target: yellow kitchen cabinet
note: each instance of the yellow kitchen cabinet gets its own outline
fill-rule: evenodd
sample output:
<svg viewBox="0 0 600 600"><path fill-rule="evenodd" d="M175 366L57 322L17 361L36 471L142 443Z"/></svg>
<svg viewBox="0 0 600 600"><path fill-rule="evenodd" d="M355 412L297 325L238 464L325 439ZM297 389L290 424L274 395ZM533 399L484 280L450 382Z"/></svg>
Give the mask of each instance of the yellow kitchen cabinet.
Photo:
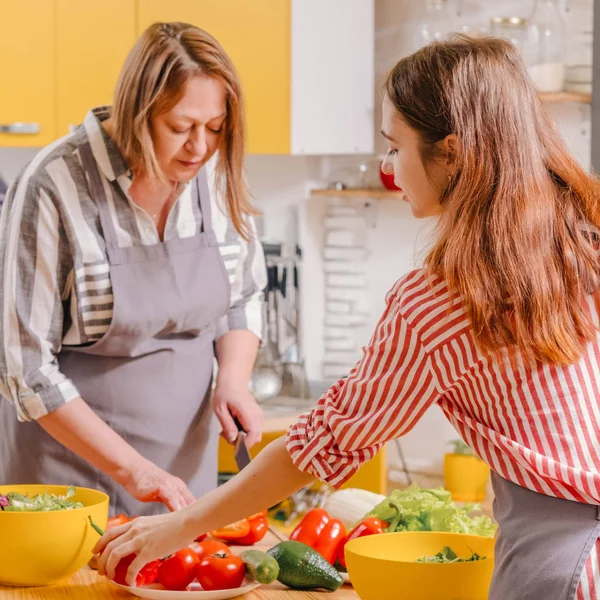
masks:
<svg viewBox="0 0 600 600"><path fill-rule="evenodd" d="M262 153L286 153L290 146L290 0L180 0L139 0L139 33L155 21L181 21L191 23L207 31L219 41L231 58L240 76L245 98L248 128L247 148L249 152Z"/></svg>
<svg viewBox="0 0 600 600"><path fill-rule="evenodd" d="M223 45L238 70L245 94L248 126L247 152L266 154L338 154L369 153L373 152L374 56L374 0L138 0L138 34L155 21L181 21L191 23L209 32Z"/></svg>
<svg viewBox="0 0 600 600"><path fill-rule="evenodd" d="M80 124L91 107L112 103L113 91L120 71L127 54L135 42L137 36L135 16L136 12L136 0L103 0L102 4L79 0L55 0L57 25L57 77L56 81L57 99L57 137L69 133L70 126Z"/></svg>
<svg viewBox="0 0 600 600"><path fill-rule="evenodd" d="M55 18L53 2L48 0L0 0L0 22L2 29L0 36L0 73L2 94L0 92L0 146L41 146L52 141L55 136Z"/></svg>

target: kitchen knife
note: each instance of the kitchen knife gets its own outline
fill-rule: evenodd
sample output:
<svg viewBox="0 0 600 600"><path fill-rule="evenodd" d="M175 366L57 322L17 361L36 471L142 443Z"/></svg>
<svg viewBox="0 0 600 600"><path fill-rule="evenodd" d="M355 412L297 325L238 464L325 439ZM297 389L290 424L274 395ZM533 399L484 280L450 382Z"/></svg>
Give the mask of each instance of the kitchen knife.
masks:
<svg viewBox="0 0 600 600"><path fill-rule="evenodd" d="M238 430L238 435L235 444L235 450L234 454L236 463L240 471L250 464L251 458L245 442L247 434L243 427L237 418L233 418Z"/></svg>

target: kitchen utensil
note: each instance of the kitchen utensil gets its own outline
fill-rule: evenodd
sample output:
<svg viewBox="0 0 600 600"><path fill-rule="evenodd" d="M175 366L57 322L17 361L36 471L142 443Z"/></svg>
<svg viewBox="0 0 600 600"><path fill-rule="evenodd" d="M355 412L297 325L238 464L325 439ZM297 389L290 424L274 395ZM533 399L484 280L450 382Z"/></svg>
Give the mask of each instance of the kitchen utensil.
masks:
<svg viewBox="0 0 600 600"><path fill-rule="evenodd" d="M345 545L345 556L348 574L356 591L362 600L380 600L384 598L401 598L408 597L412 600L447 600L454 597L463 600L487 600L493 570L494 538L454 533L421 531L415 532L384 533L355 539ZM474 552L487 558L481 561L441 564L413 562L424 555L432 556L442 551L445 546L449 547L459 556L467 558Z"/></svg>
<svg viewBox="0 0 600 600"><path fill-rule="evenodd" d="M250 391L258 402L263 402L278 395L282 388L282 379L273 368L257 368L252 373L249 387Z"/></svg>
<svg viewBox="0 0 600 600"><path fill-rule="evenodd" d="M238 430L238 434L235 445L235 450L234 454L236 463L240 471L250 464L251 458L245 442L247 433L237 418L233 418Z"/></svg>
<svg viewBox="0 0 600 600"><path fill-rule="evenodd" d="M101 491L85 488L77 488L72 500L84 503L84 508L44 512L18 512L0 511L0 585L17 586L41 586L54 583L73 575L92 558L92 550L98 539L97 533L90 527L88 517L92 518L100 527L105 528L108 515L109 497ZM0 494L15 492L31 496L45 492L58 495L65 495L69 486L37 485L1 485Z"/></svg>
<svg viewBox="0 0 600 600"><path fill-rule="evenodd" d="M203 590L198 582L194 582L188 586L186 590L179 591L167 590L158 584L154 584L146 587L134 588L117 584L111 581L112 584L138 597L151 600L226 600L241 596L252 591L260 585L259 583L246 581L241 587L223 590L212 590L214 591Z"/></svg>

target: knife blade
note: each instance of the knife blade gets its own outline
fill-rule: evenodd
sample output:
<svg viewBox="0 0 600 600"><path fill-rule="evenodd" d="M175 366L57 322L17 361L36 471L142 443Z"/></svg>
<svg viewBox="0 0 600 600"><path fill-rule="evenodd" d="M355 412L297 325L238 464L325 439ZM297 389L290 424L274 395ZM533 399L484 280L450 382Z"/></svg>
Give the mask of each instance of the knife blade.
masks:
<svg viewBox="0 0 600 600"><path fill-rule="evenodd" d="M238 435L236 439L234 455L237 466L240 471L250 464L251 459L246 444L246 439L247 433L237 418L233 418L238 430Z"/></svg>

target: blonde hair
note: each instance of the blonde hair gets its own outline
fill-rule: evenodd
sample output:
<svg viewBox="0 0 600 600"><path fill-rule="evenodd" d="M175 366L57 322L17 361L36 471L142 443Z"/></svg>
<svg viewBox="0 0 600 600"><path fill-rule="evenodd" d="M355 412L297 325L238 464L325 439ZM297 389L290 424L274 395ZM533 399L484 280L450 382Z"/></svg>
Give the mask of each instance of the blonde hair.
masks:
<svg viewBox="0 0 600 600"><path fill-rule="evenodd" d="M591 292L599 302L600 266L593 246L594 236L583 232L581 226L600 228L600 182L575 162L541 103L516 49L508 42L493 38L474 39L460 34L447 41L433 43L397 63L386 80L385 91L403 120L420 134L422 159L426 167L440 158L438 142L455 133L463 148L457 155L458 170L441 194L442 212L438 222L437 239L425 262L430 272L440 277L463 298L477 340L484 349L495 352L506 346L516 346L524 354L545 363L571 364L580 358L588 342L595 339L598 330L590 312L585 310L585 299Z"/></svg>
<svg viewBox="0 0 600 600"><path fill-rule="evenodd" d="M154 115L168 110L177 103L185 82L195 75L202 74L219 80L225 88L227 113L220 139L216 176L217 189L225 195L229 215L237 231L247 240L251 233L246 217L259 213L250 203L244 170L245 117L241 85L233 63L217 40L206 32L190 24L175 22L171 23L155 23L146 29L127 56L116 85L111 116L115 123L114 140L133 169L142 171L153 177L165 179L154 153L150 124Z"/></svg>

